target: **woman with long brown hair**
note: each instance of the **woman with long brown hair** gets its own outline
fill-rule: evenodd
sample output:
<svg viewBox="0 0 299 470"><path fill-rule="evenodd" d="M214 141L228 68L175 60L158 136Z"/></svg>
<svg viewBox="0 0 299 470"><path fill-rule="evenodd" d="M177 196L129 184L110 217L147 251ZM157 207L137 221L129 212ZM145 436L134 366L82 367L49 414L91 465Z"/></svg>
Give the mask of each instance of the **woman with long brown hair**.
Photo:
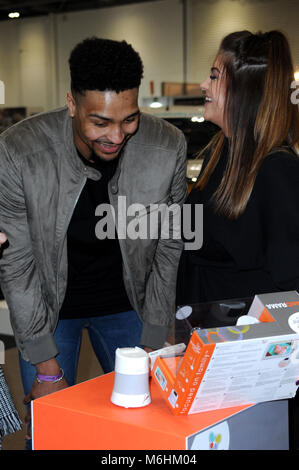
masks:
<svg viewBox="0 0 299 470"><path fill-rule="evenodd" d="M221 129L203 152L204 162L198 179L185 204L203 204L203 244L200 250L183 252L179 269L177 304L191 303L250 296L261 293L299 289L299 114L297 105L292 103L291 97L294 72L289 45L285 36L279 31L254 34L247 31L231 33L223 39L211 70L211 75L200 85L205 94L205 119L218 125Z"/></svg>

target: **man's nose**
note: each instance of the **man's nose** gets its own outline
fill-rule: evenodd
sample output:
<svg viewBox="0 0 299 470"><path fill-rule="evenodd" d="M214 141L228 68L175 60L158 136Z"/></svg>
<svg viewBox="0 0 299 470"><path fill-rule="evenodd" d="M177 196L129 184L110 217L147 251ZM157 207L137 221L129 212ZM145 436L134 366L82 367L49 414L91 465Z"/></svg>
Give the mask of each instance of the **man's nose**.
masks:
<svg viewBox="0 0 299 470"><path fill-rule="evenodd" d="M115 144L121 144L123 141L125 136L121 126L117 125L115 125L110 128L108 137L111 142Z"/></svg>

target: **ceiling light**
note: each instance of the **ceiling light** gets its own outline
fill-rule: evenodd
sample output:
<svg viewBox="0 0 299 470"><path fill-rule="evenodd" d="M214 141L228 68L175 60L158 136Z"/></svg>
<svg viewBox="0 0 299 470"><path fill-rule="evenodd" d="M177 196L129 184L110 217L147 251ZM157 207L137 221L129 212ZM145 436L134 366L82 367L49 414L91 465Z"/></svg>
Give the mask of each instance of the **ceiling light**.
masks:
<svg viewBox="0 0 299 470"><path fill-rule="evenodd" d="M151 108L159 108L163 107L163 104L161 102L160 103L156 97L155 97L150 105Z"/></svg>
<svg viewBox="0 0 299 470"><path fill-rule="evenodd" d="M294 73L294 77L296 81L299 81L299 71L297 71Z"/></svg>
<svg viewBox="0 0 299 470"><path fill-rule="evenodd" d="M161 108L163 105L159 102L154 102L150 104L150 107L153 108Z"/></svg>
<svg viewBox="0 0 299 470"><path fill-rule="evenodd" d="M7 15L11 18L18 18L20 15L20 13L18 12L11 12Z"/></svg>
<svg viewBox="0 0 299 470"><path fill-rule="evenodd" d="M205 117L193 116L191 119L192 122L204 122L205 119L203 118Z"/></svg>

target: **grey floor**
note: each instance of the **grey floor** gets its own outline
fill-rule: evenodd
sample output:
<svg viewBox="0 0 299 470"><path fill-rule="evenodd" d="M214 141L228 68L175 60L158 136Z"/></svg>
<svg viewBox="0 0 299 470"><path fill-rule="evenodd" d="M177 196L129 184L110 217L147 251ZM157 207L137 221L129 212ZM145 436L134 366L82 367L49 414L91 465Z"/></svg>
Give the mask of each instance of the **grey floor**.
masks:
<svg viewBox="0 0 299 470"><path fill-rule="evenodd" d="M23 421L25 414L25 407L23 404L23 400L24 396L22 386L19 369L17 349L14 347L5 350L5 363L3 366L4 373L8 384L15 404L21 418ZM89 341L88 334L84 331L83 336L78 368L78 373L77 382L79 383L103 374L102 369L95 356ZM2 447L3 451L8 450L24 450L25 434L24 425L22 430L14 434L8 436L4 438Z"/></svg>

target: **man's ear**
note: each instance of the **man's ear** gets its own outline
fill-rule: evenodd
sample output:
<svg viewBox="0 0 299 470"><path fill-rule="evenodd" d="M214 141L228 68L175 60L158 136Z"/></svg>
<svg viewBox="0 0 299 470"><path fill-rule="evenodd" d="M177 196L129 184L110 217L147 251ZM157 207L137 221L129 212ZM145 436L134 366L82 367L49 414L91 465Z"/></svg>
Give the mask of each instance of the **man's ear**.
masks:
<svg viewBox="0 0 299 470"><path fill-rule="evenodd" d="M69 116L74 118L76 110L76 105L75 100L73 96L70 92L68 92L66 98L66 103L68 108Z"/></svg>

